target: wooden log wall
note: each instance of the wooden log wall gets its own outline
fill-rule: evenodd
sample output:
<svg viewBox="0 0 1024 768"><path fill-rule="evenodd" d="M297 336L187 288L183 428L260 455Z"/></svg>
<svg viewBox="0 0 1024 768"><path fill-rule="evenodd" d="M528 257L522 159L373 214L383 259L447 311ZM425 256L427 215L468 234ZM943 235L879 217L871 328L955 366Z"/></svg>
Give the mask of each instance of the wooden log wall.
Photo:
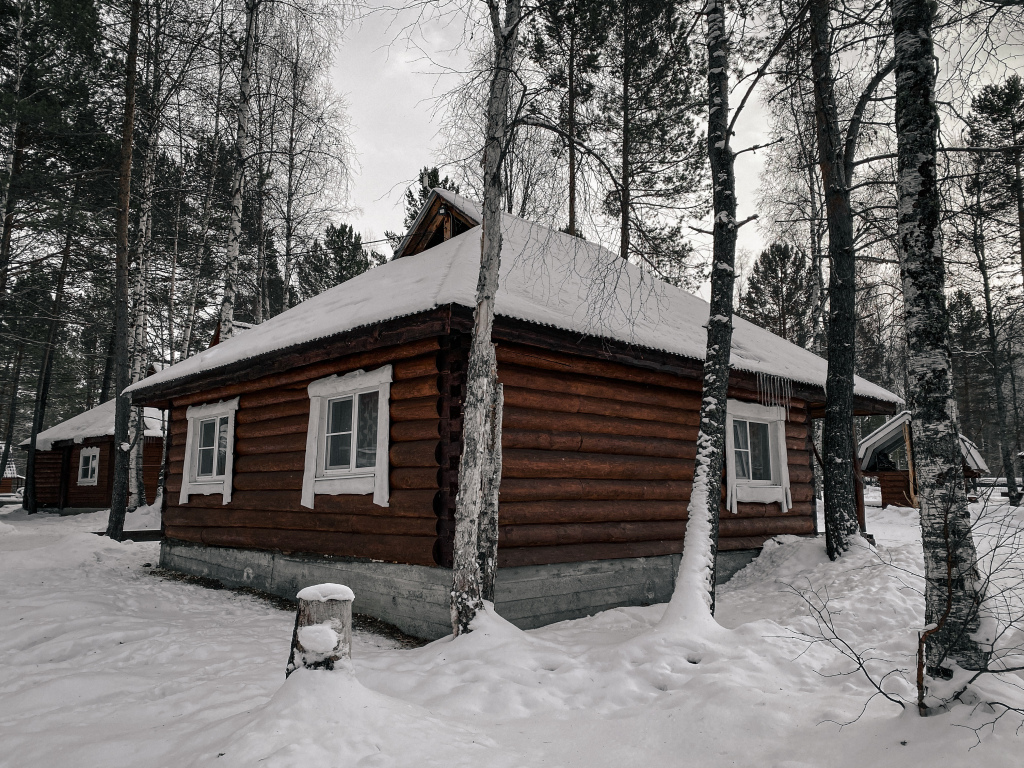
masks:
<svg viewBox="0 0 1024 768"><path fill-rule="evenodd" d="M499 377L504 386L503 476L500 497L499 565L504 567L615 558L654 556L681 552L694 467L700 400L699 380L510 344L498 345ZM775 534L814 534L813 476L808 447L808 414L803 400L794 402L786 433L793 508L783 513L779 504L740 504L736 515L722 508L720 549L728 551L758 547ZM749 387L731 389L730 396L752 400Z"/></svg>
<svg viewBox="0 0 1024 768"><path fill-rule="evenodd" d="M67 496L66 503L68 507L92 507L101 508L110 506L113 483L113 437L86 439L83 443L72 445L70 459L66 471ZM79 486L78 478L82 448L99 447L99 454L97 472L97 483L93 486ZM55 448L49 452L57 456L57 466L60 467L61 448ZM59 490L55 484L54 489L55 504Z"/></svg>
<svg viewBox="0 0 1024 768"><path fill-rule="evenodd" d="M39 505L50 507L56 507L59 503L62 456L61 448L48 451L36 451L35 474L36 497Z"/></svg>
<svg viewBox="0 0 1024 768"><path fill-rule="evenodd" d="M164 518L166 537L211 545L370 558L414 564L435 565L435 544L444 527L446 496L441 490L445 476L448 418L446 388L450 386L447 345L436 337L308 365L286 372L174 400L171 409L168 490ZM371 495L316 495L314 510L300 505L309 404L307 386L311 380L364 368L368 370L390 363L395 366L390 405L390 497L387 509L373 504ZM240 396L236 420L232 502L224 506L221 495L192 495L186 505L178 502L184 464L187 405Z"/></svg>

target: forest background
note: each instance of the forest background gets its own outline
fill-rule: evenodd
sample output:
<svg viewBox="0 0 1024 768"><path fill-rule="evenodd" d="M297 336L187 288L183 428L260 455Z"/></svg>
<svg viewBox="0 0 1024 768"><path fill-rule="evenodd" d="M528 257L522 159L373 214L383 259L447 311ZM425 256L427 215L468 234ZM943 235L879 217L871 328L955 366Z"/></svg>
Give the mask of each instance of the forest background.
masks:
<svg viewBox="0 0 1024 768"><path fill-rule="evenodd" d="M266 319L387 259L429 186L441 184L478 198L489 48L460 4L422 3L395 11L311 0L146 0L140 4L138 83L130 221L131 351L133 379L208 347L229 311L236 330ZM0 7L0 124L0 434L11 447L30 435L114 396L114 240L129 4L102 0L1 0ZM707 111L704 55L693 3L635 0L625 3L568 2L545 4L527 21L512 104L539 124L517 126L505 161L504 209L602 243L662 279L706 293L710 189L704 137ZM1020 64L1019 6L980 2L945 14L936 33L940 54L943 229L956 391L963 433L975 440L995 474L1001 465L996 388L1008 405L1005 435L1020 470L1024 401L1024 87L1013 72ZM737 100L760 74L745 132L764 135L758 184L740 185L739 208L766 247L748 258L738 282L740 314L792 341L827 356L829 262L823 186L820 176L806 29L798 28L764 72L755 66L801 6L753 4L739 8ZM867 83L883 74L865 110L852 193L857 261L857 373L900 394L906 390L906 348L896 233L893 80L882 71L893 53L887 6L843 1L832 6L838 109L847 119ZM340 53L366 29L383 36L372 43L409 59L410 92L420 93L436 127L433 152L384 184L407 193L385 237L363 237L350 225L360 217L357 195L360 151L344 100L346 71L334 69ZM247 37L251 45L248 140L244 163L236 296L225 305L242 65ZM377 109L388 119L388 88L380 88ZM7 448L22 468L24 453Z"/></svg>

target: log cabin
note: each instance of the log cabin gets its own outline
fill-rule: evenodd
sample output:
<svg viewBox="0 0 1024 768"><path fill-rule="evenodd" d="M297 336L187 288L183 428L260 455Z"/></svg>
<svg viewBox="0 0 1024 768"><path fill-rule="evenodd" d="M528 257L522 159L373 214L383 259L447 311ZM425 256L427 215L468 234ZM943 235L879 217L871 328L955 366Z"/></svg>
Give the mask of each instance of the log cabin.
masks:
<svg viewBox="0 0 1024 768"><path fill-rule="evenodd" d="M35 478L37 499L40 506L65 511L81 511L110 508L112 498L115 400L110 400L39 433L37 439ZM146 408L143 456L143 469L147 503L156 501L163 449L164 416L158 409ZM27 451L30 440L24 440L19 447Z"/></svg>
<svg viewBox="0 0 1024 768"><path fill-rule="evenodd" d="M0 478L0 495L6 495L15 493L21 489L23 485L24 477L19 474L12 452L9 456L7 463ZM4 449L4 444L0 442L0 453Z"/></svg>
<svg viewBox="0 0 1024 768"><path fill-rule="evenodd" d="M861 440L858 447L859 461L864 475L876 477L880 486L882 506L918 507L917 481L913 471L912 458L911 415L910 411L901 411ZM959 440L964 476L969 486L977 483L977 479L990 471L976 444L961 434Z"/></svg>
<svg viewBox="0 0 1024 768"><path fill-rule="evenodd" d="M354 588L357 611L383 619L416 636L434 638L448 634L455 503L461 447L461 410L480 256L480 213L474 204L445 190L434 190L391 261L315 297L264 323L132 386L133 402L169 410L169 462L161 562L164 567L290 597L307 584L336 581ZM670 598L683 542L696 448L708 304L585 241L506 214L493 337L504 394L497 611L521 627L533 627L622 605L656 603ZM816 534L810 420L823 414L826 361L737 317L730 379L727 480L723 494L720 549L723 568L746 564L772 536ZM900 398L862 379L856 379L856 409L863 414L893 413Z"/></svg>

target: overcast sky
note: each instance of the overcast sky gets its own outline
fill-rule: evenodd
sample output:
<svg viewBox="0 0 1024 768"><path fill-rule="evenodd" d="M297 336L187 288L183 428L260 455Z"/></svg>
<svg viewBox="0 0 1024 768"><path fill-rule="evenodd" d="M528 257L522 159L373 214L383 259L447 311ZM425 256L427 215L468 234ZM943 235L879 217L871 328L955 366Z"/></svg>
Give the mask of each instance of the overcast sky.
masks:
<svg viewBox="0 0 1024 768"><path fill-rule="evenodd" d="M439 74L446 65L458 70L463 54L453 52L463 33L462 24L454 17L447 23L431 22L419 27L419 49L397 39L400 25L384 14L372 14L350 28L340 48L334 72L335 87L346 99L351 125L351 136L359 167L352 180L351 202L358 210L347 218L367 241L382 238L386 229L400 230L403 216L402 197L406 186L423 165L436 163L435 150L442 142L438 132L440 119L434 112L434 98L454 86L455 78ZM756 195L764 152L742 154L737 163L737 180L740 220L755 212ZM752 103L739 123L734 145L737 149L766 140L768 126L757 103ZM739 249L753 255L762 247L761 234L753 223L741 228Z"/></svg>

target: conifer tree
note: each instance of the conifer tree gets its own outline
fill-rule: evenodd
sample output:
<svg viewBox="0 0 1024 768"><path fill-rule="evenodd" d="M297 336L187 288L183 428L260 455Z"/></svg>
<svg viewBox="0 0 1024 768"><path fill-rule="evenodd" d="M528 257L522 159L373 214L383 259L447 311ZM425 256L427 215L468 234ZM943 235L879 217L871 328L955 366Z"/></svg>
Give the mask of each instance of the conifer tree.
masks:
<svg viewBox="0 0 1024 768"><path fill-rule="evenodd" d="M739 308L740 315L777 335L805 348L810 340L811 278L807 270L807 258L802 250L783 243L773 243L759 255L755 263Z"/></svg>

